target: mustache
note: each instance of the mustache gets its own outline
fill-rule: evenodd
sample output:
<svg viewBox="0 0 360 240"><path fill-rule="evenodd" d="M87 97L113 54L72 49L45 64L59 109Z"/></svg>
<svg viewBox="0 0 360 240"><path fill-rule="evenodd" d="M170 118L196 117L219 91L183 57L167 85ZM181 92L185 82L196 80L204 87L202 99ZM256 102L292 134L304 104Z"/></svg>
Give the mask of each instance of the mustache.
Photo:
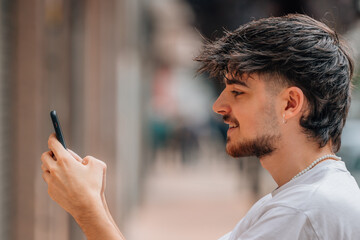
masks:
<svg viewBox="0 0 360 240"><path fill-rule="evenodd" d="M235 123L233 124L239 125L239 123L236 119L232 117L228 114L224 115L223 116L223 121L230 122Z"/></svg>

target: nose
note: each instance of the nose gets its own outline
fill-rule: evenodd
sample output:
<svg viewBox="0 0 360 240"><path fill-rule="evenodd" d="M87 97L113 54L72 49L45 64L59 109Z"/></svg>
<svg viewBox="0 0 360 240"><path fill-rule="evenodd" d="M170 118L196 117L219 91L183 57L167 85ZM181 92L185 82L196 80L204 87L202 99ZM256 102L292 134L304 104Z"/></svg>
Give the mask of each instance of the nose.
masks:
<svg viewBox="0 0 360 240"><path fill-rule="evenodd" d="M231 111L231 109L229 104L226 100L226 97L224 95L224 90L219 96L215 102L214 101L213 107L213 111L221 115L229 114Z"/></svg>

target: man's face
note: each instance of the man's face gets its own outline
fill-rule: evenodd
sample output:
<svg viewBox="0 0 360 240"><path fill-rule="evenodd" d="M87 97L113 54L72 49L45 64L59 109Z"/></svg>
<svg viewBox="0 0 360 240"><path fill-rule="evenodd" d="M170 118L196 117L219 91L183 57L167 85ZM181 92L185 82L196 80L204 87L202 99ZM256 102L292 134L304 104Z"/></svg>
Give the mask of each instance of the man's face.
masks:
<svg viewBox="0 0 360 240"><path fill-rule="evenodd" d="M271 84L266 84L262 79L264 78L256 73L249 75L245 75L240 79L234 79L227 75L226 84L225 88L213 105L213 110L217 113L222 115L225 123L229 124L229 128L227 134L227 141L226 150L228 154L234 157L255 156L260 157L271 154L278 147L278 143L281 137L280 131L281 113L276 110L276 95L268 86Z"/></svg>

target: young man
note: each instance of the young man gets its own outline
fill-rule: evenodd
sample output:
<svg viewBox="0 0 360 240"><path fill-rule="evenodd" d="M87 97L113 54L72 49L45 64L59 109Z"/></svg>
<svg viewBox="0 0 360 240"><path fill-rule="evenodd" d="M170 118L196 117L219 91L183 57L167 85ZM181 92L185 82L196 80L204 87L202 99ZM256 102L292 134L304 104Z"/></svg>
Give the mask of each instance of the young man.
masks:
<svg viewBox="0 0 360 240"><path fill-rule="evenodd" d="M257 202L233 230L220 240L245 240L264 239L268 240L311 239L337 240L358 239L360 235L360 191L354 179L347 170L344 163L335 154L341 146L341 133L345 123L351 99L351 79L353 71L353 64L347 51L335 32L325 25L306 16L296 14L282 17L263 19L246 24L216 41L206 44L201 54L195 59L201 63L200 72L209 72L211 76L224 79L225 88L213 106L214 111L222 115L225 123L229 124L228 137L226 149L232 157L250 156L254 155L258 157L263 167L268 170L279 187ZM107 208L104 195L105 179L105 166L102 162L91 157L82 159L75 154L65 150L52 134L48 143L50 151L42 155L44 178L48 184L49 195L74 217L89 239L124 239L114 223Z"/></svg>

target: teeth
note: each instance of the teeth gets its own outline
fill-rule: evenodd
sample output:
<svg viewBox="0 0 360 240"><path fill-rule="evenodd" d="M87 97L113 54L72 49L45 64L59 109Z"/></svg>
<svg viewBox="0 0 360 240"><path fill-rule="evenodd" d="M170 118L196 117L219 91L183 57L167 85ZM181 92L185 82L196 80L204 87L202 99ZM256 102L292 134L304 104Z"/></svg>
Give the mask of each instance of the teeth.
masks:
<svg viewBox="0 0 360 240"><path fill-rule="evenodd" d="M230 123L224 122L229 125L229 128L235 128L239 126L239 125L232 123Z"/></svg>

